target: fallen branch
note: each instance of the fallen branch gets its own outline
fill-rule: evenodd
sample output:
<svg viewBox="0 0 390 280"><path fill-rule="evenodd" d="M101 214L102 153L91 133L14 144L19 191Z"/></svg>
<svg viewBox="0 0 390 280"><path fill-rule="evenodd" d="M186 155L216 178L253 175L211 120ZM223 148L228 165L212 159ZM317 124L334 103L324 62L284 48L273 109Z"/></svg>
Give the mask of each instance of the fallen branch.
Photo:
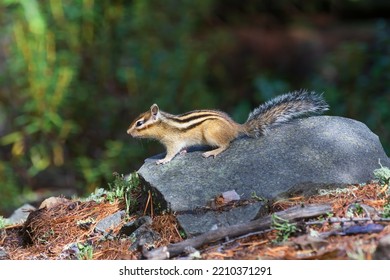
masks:
<svg viewBox="0 0 390 280"><path fill-rule="evenodd" d="M168 259L176 256L184 252L186 248L192 247L193 248L198 248L203 245L223 239L235 237L253 232L260 231L270 228L272 223L272 215L267 216L245 223L216 229L178 243L168 245L149 251L144 251L143 253L146 258L151 259ZM275 213L279 217L286 220L292 221L294 220L310 218L326 214L332 211L332 208L330 204L316 204L318 205L297 206Z"/></svg>
<svg viewBox="0 0 390 280"><path fill-rule="evenodd" d="M390 218L369 218L371 217L356 218L350 217L352 218L332 218L334 217L323 220L317 221L311 221L304 223L307 225L322 225L327 223L331 224L336 223L350 223L369 222L379 222L386 223L390 222Z"/></svg>

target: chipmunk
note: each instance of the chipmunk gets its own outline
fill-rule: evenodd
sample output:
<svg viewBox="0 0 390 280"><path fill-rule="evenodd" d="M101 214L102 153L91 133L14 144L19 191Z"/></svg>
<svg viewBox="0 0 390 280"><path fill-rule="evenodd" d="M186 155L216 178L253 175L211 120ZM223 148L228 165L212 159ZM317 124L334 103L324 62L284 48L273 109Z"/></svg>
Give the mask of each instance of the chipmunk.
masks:
<svg viewBox="0 0 390 280"><path fill-rule="evenodd" d="M146 138L155 139L161 142L166 148L167 152L165 158L157 161L156 164L165 164L169 162L180 152L185 151L185 148L196 145L206 145L216 148L202 154L204 158L215 157L228 148L231 141L242 135L246 135L250 137L259 137L267 132L273 126L285 123L294 118L309 114L317 114L328 110L329 106L324 100L321 95L303 90L281 95L261 105L250 113L247 121L243 124L239 124L232 120L226 113L215 110L197 110L178 115L174 115L161 111L157 104L153 104L148 111L142 114L133 121L127 131L128 134L136 138Z"/></svg>

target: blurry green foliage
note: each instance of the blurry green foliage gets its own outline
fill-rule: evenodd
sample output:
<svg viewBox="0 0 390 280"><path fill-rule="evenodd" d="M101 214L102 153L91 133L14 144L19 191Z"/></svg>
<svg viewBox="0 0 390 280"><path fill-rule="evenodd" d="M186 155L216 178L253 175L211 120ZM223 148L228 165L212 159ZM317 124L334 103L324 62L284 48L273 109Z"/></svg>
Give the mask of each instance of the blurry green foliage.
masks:
<svg viewBox="0 0 390 280"><path fill-rule="evenodd" d="M331 103L332 113L335 115L347 116L364 122L370 129L379 134L383 145L388 155L390 152L390 80L390 23L383 20L378 20L375 29L374 39L373 43L351 42L344 43L340 46L332 53L324 58L323 65L323 75L317 75L308 83L310 88L322 89L325 92L327 100Z"/></svg>
<svg viewBox="0 0 390 280"><path fill-rule="evenodd" d="M297 81L286 73L260 65L246 49L239 49L236 33L246 26L256 26L266 17L265 24L278 22L281 26L288 26L295 16L302 22L302 14L333 11L343 13L351 3L365 1L322 1L308 4L304 1L251 1L247 2L207 0L200 1L106 0L2 0L0 7L0 212L19 204L30 188L60 187L89 192L111 180L113 172L127 174L138 168L146 156L163 151L161 145L151 145L146 141L134 141L125 134L131 120L156 102L163 110L173 113L202 108L215 108L227 111L238 121L244 121L249 111L259 103L283 92L303 88L324 92L334 114L356 118L364 122L384 139L390 139L390 112L388 108L390 92L390 44L389 23L378 20L374 44L347 41L322 59L305 78ZM389 143L384 142L385 147L390 150Z"/></svg>
<svg viewBox="0 0 390 280"><path fill-rule="evenodd" d="M1 66L0 78L2 83L0 89L1 125L0 198L10 198L0 208L5 209L17 202L16 195L22 193L20 188L39 187L37 177L52 169L64 181L62 185L82 191L95 189L112 176L113 171L127 173L136 168L143 155L143 151L129 141L126 130L132 118L149 107L154 102L159 102L164 109L171 110L181 107L214 105L214 100L204 83L208 58L207 45L203 45L196 37L198 22L210 12L212 1L184 1L180 3L181 9L177 9L177 1L137 1L49 0L45 1L29 0L6 0L0 6L2 33L0 40L6 60Z"/></svg>

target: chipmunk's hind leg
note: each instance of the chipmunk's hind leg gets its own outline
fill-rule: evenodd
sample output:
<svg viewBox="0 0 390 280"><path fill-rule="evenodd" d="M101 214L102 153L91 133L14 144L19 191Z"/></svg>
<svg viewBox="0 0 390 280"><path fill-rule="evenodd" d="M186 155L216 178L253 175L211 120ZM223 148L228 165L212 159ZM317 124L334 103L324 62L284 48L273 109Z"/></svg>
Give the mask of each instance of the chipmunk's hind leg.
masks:
<svg viewBox="0 0 390 280"><path fill-rule="evenodd" d="M215 147L215 149L204 153L201 155L206 158L211 157L215 157L219 154L226 150L229 146L231 141L237 137L237 133L235 129L227 129L226 125L227 126L232 124L228 123L224 123L216 124L215 122L211 125L205 126L203 132L204 143L212 147Z"/></svg>
<svg viewBox="0 0 390 280"><path fill-rule="evenodd" d="M222 152L226 150L229 146L229 144L221 146L216 149L203 153L202 156L206 158L211 157L215 157Z"/></svg>

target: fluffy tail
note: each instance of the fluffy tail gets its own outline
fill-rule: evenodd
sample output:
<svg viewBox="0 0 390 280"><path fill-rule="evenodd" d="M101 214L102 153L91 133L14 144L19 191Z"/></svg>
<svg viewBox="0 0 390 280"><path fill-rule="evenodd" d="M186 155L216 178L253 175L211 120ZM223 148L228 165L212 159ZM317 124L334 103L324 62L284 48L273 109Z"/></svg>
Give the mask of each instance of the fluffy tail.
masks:
<svg viewBox="0 0 390 280"><path fill-rule="evenodd" d="M258 137L265 134L270 127L288 122L292 119L312 114L319 114L329 109L328 105L321 95L314 92L308 92L305 90L299 90L301 91L296 91L279 96L261 105L250 113L248 119L244 125L244 127L248 135L254 137Z"/></svg>

